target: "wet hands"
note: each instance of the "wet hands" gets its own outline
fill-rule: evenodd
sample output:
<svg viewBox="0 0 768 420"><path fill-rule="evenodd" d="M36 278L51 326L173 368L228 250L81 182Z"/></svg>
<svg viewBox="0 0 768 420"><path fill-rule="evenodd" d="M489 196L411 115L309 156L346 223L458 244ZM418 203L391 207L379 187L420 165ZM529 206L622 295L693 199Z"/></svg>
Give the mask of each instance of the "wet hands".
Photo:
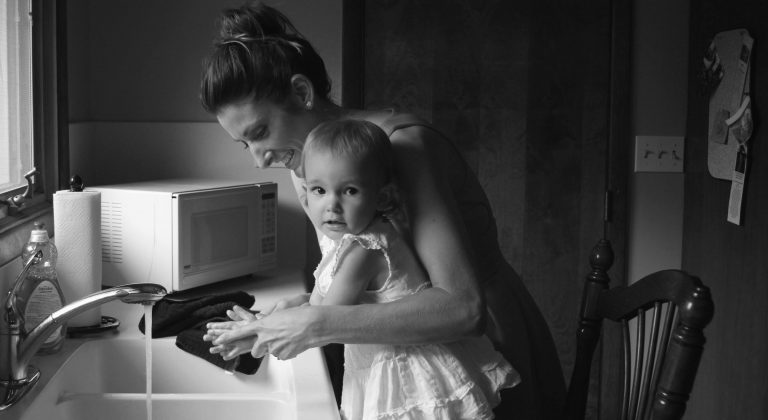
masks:
<svg viewBox="0 0 768 420"><path fill-rule="evenodd" d="M203 339L213 344L209 351L214 354L220 354L224 360L229 360L250 352L253 357L262 357L267 354L271 354L281 360L291 359L298 354L311 347L311 338L306 332L313 321L313 312L308 305L308 295L301 295L296 297L279 301L271 308L261 314L254 314L243 308L236 306L226 314L232 321L209 323Z"/></svg>
<svg viewBox="0 0 768 420"><path fill-rule="evenodd" d="M260 317L239 306L234 306L232 310L227 310L227 315L232 321L208 323L206 333L203 337L203 341L212 342L213 346L208 350L213 354L220 354L224 360L230 360L249 352L255 343L257 336L247 337L234 341L227 340L227 334L232 331L247 327L249 323L256 320ZM216 344L223 342L222 344Z"/></svg>

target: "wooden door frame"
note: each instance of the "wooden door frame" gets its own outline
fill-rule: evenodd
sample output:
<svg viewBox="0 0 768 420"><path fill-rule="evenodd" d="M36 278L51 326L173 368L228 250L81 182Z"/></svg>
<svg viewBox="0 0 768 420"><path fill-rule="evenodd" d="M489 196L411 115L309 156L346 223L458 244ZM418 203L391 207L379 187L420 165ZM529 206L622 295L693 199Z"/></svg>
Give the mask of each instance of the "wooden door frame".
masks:
<svg viewBox="0 0 768 420"><path fill-rule="evenodd" d="M605 237L611 241L615 256L614 264L610 271L611 287L627 285L627 279L629 184L632 154L631 121L631 55L632 33L632 0L611 0L611 25L609 113L608 117L609 125L608 144L606 156L606 186ZM619 418L621 403L615 394L622 385L620 373L623 369L621 330L605 324L600 348L599 381L598 418L603 419Z"/></svg>
<svg viewBox="0 0 768 420"><path fill-rule="evenodd" d="M364 69L365 5L365 0L342 0L342 55L341 106L349 108L363 108L364 88Z"/></svg>

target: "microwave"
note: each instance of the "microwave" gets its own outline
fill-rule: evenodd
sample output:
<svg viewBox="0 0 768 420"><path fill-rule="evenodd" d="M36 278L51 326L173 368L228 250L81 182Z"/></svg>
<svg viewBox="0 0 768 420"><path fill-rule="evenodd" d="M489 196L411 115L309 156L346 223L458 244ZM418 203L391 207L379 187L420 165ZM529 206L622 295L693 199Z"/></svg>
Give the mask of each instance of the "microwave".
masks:
<svg viewBox="0 0 768 420"><path fill-rule="evenodd" d="M179 291L273 269L277 264L277 184L272 182L256 183L197 180L163 180L89 187L85 190L101 192L101 208L102 284L106 286L148 282L162 285L169 291Z"/></svg>

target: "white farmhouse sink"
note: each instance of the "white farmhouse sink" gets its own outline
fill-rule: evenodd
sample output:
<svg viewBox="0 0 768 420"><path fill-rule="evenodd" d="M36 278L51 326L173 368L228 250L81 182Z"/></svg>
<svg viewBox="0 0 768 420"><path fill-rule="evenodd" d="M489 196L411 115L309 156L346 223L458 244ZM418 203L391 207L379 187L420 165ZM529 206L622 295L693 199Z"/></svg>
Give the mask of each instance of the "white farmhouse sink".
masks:
<svg viewBox="0 0 768 420"><path fill-rule="evenodd" d="M289 361L280 361L270 356L264 359L257 373L253 375L232 374L177 348L172 338L152 340L152 420L185 419L191 420L225 418L270 420L339 419L332 393L328 393L327 376L319 349L312 349ZM139 338L86 341L74 352L34 399L20 420L58 419L67 420L83 419L134 420L147 418L144 339Z"/></svg>

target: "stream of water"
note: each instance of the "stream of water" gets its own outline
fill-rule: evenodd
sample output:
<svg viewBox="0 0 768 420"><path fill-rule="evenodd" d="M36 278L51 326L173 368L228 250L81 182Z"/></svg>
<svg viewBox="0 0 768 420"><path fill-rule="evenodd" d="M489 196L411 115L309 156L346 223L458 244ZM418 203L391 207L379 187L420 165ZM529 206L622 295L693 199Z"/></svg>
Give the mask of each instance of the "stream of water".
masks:
<svg viewBox="0 0 768 420"><path fill-rule="evenodd" d="M152 346L151 348L152 340L152 326L153 322L152 317L152 312L153 304L144 304L145 320L145 336L146 378L146 402L147 420L152 420Z"/></svg>

